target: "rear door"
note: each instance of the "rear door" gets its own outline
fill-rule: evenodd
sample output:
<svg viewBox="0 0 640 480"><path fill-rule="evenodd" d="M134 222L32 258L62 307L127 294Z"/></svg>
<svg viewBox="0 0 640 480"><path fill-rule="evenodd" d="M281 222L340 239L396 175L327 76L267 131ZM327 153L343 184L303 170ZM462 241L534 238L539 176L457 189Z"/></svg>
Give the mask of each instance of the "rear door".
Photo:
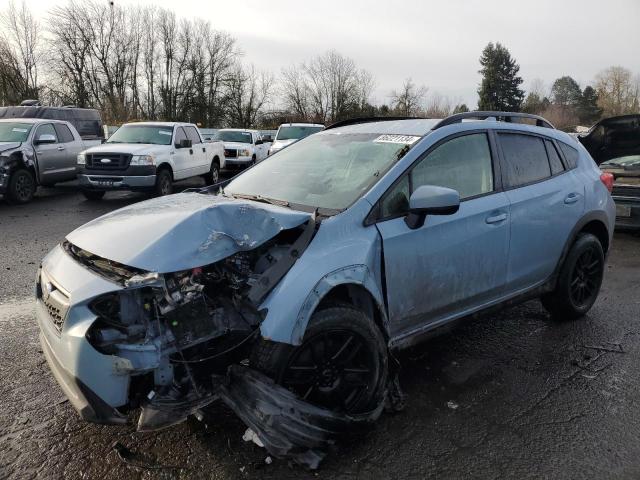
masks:
<svg viewBox="0 0 640 480"><path fill-rule="evenodd" d="M474 309L500 297L505 284L509 242L509 202L500 187L500 175L494 173L494 163L488 133L475 131L448 138L434 147L406 173L395 184L380 201L380 219L376 224L383 241L383 253L389 314L394 337L400 338ZM430 215L422 228L410 229L404 221L411 192L421 185L435 185L453 188L461 194L460 210L452 215Z"/></svg>
<svg viewBox="0 0 640 480"><path fill-rule="evenodd" d="M63 156L62 160L67 170L67 176L68 180L75 179L76 174L77 156L84 148L84 144L80 139L75 137L68 125L61 123L54 123L54 128L56 132L60 147L62 147Z"/></svg>
<svg viewBox="0 0 640 480"><path fill-rule="evenodd" d="M208 172L210 167L210 161L208 157L206 145L202 140L196 128L191 126L185 126L184 129L187 136L192 142L192 146L193 154L191 159L194 170L192 174L203 174Z"/></svg>
<svg viewBox="0 0 640 480"><path fill-rule="evenodd" d="M40 174L40 183L44 185L51 184L62 181L68 180L70 176L70 166L66 160L65 148L63 144L59 143L58 137L55 129L52 123L44 123L37 126L33 138L33 145L38 163L38 167ZM51 143L39 143L39 140L53 137L54 141Z"/></svg>
<svg viewBox="0 0 640 480"><path fill-rule="evenodd" d="M558 263L563 249L573 228L584 212L584 187L573 171L563 163L555 140L529 133L500 131L497 135L501 153L503 180L511 211L511 238L507 277L508 293L515 293L543 283L550 277Z"/></svg>

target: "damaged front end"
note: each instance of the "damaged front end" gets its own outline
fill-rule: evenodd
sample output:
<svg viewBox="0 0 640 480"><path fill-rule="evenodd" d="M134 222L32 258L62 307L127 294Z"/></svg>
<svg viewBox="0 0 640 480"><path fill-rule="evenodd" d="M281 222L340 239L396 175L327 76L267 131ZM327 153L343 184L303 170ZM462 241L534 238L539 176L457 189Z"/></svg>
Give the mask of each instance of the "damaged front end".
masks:
<svg viewBox="0 0 640 480"><path fill-rule="evenodd" d="M315 222L312 218L306 225L284 231L254 250L241 251L212 264L171 273L145 272L97 257L67 242L62 245L68 254L87 267L122 285L121 290L99 296L89 303L89 308L97 317L85 335L88 341L99 353L120 358L119 369L131 378L128 404L120 408L121 414L136 408L142 409L138 424L138 430L153 430L178 423L216 398L218 378L226 374L229 365L246 363L267 311L258 309L262 299L294 263L311 239L315 230Z"/></svg>

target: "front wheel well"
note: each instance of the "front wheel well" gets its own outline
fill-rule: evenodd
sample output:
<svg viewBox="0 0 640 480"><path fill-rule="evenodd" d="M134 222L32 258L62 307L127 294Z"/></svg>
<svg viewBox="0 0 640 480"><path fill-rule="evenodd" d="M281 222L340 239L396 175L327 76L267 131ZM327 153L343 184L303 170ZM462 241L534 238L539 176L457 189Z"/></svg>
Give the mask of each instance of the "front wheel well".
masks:
<svg viewBox="0 0 640 480"><path fill-rule="evenodd" d="M357 284L340 284L330 289L317 306L316 310L322 310L338 304L348 305L356 308L364 312L368 317L372 319L386 340L389 340L389 332L386 323L386 316L379 306L370 292L364 286Z"/></svg>
<svg viewBox="0 0 640 480"><path fill-rule="evenodd" d="M171 166L167 163L161 163L157 168L157 172L159 172L163 170L168 170L171 175L172 180L174 180L173 170L172 170Z"/></svg>
<svg viewBox="0 0 640 480"><path fill-rule="evenodd" d="M218 156L219 155L215 155L213 159L213 163L217 165L218 165L219 168L220 165L220 160Z"/></svg>
<svg viewBox="0 0 640 480"><path fill-rule="evenodd" d="M579 233L589 233L594 235L598 239L602 246L604 253L606 254L608 250L609 246L609 233L604 223L598 220L592 220L582 227Z"/></svg>

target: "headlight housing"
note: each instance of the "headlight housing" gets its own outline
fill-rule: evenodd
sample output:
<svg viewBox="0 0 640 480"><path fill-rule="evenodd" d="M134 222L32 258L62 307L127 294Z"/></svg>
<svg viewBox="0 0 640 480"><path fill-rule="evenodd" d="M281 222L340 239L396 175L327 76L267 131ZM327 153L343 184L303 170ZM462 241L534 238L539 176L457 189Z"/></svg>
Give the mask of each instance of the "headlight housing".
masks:
<svg viewBox="0 0 640 480"><path fill-rule="evenodd" d="M77 164L80 165L86 165L86 157L84 153L79 153L77 156Z"/></svg>
<svg viewBox="0 0 640 480"><path fill-rule="evenodd" d="M154 165L155 160L155 156L153 155L133 155L131 158L130 165Z"/></svg>
<svg viewBox="0 0 640 480"><path fill-rule="evenodd" d="M248 149L239 149L238 152L238 156L251 156L251 151Z"/></svg>

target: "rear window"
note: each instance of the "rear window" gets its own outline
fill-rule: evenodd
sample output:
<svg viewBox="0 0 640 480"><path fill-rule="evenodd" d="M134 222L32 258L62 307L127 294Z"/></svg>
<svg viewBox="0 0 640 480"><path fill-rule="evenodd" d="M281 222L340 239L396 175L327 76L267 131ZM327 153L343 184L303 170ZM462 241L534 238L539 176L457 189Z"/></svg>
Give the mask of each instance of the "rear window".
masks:
<svg viewBox="0 0 640 480"><path fill-rule="evenodd" d="M507 133L502 133L498 135L506 163L504 167L505 172L505 181L507 187L515 187L535 182L551 176L551 171L543 140L537 136Z"/></svg>
<svg viewBox="0 0 640 480"><path fill-rule="evenodd" d="M577 166L579 154L576 149L562 142L558 142L563 153L569 169L575 168Z"/></svg>

